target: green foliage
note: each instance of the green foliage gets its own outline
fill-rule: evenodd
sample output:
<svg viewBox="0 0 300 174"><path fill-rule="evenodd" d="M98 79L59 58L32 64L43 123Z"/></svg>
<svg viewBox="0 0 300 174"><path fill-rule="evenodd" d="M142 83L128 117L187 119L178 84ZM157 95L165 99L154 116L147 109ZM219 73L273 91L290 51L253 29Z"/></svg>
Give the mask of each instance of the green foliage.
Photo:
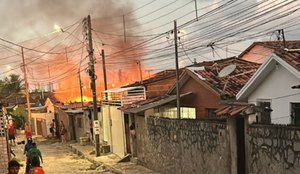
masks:
<svg viewBox="0 0 300 174"><path fill-rule="evenodd" d="M22 95L21 92L25 87L23 81L20 77L19 75L14 74L10 74L9 77L6 77L2 80L0 80L0 98L6 98L15 96L19 96Z"/></svg>
<svg viewBox="0 0 300 174"><path fill-rule="evenodd" d="M27 114L27 113L24 108L20 107L17 108L11 112L9 114L11 115L15 122L16 128L18 129L22 128L23 129L24 127Z"/></svg>

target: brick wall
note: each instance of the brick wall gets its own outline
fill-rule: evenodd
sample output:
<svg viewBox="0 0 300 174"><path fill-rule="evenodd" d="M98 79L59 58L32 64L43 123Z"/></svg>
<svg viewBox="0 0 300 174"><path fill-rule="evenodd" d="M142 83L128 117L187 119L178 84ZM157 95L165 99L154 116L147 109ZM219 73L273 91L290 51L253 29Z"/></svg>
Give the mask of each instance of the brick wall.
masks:
<svg viewBox="0 0 300 174"><path fill-rule="evenodd" d="M8 158L7 141L5 129L5 122L2 110L0 107L0 173L2 174L7 173L7 166L9 158Z"/></svg>

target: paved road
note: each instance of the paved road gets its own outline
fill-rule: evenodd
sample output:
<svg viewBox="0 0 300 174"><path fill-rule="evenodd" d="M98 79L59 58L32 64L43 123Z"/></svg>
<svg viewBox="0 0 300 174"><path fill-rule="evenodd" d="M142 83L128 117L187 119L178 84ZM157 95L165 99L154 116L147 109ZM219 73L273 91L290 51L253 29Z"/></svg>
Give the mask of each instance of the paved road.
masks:
<svg viewBox="0 0 300 174"><path fill-rule="evenodd" d="M44 161L45 162L41 165L44 169L46 174L57 174L61 173L66 174L80 174L84 173L89 174L99 173L106 174L112 174L109 172L101 169L101 167L94 166L93 164L86 160L74 154L70 151L69 150L66 145L64 145L58 142L54 143L46 142L41 142L43 143L38 143L38 148L41 150ZM23 154L23 149L24 145L18 145L14 147L13 148L13 149L16 154L18 159L22 160L23 164L25 164L24 159L25 161L25 157ZM25 168L26 167L22 167L20 174L24 174Z"/></svg>

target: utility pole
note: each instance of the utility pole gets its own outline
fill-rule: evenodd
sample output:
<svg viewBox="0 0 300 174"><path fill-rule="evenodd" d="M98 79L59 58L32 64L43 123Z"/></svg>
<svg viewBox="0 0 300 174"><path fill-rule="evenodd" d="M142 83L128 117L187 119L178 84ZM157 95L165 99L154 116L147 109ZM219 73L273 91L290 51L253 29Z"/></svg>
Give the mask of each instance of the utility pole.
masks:
<svg viewBox="0 0 300 174"><path fill-rule="evenodd" d="M84 106L83 105L83 98L82 85L81 76L80 72L80 68L79 67L78 72L79 84L80 90L81 104L82 110Z"/></svg>
<svg viewBox="0 0 300 174"><path fill-rule="evenodd" d="M101 52L103 66L103 70L104 82L104 88L106 92L107 89L107 82L106 71L105 56L104 49L102 49ZM107 94L105 91L105 100L109 100L107 98Z"/></svg>
<svg viewBox="0 0 300 174"><path fill-rule="evenodd" d="M23 47L21 47L21 51L23 64L23 69L25 84L26 96L27 104L28 116L27 120L28 119L27 121L29 125L30 129L31 127L31 109L30 102L29 91L29 87L27 77L26 67L24 66L26 66L25 61Z"/></svg>
<svg viewBox="0 0 300 174"><path fill-rule="evenodd" d="M197 0L195 0L195 7L196 19L198 22L198 11L197 4Z"/></svg>
<svg viewBox="0 0 300 174"><path fill-rule="evenodd" d="M141 62L139 60L137 63L139 67L140 81L141 83L143 81L142 72L141 66Z"/></svg>
<svg viewBox="0 0 300 174"><path fill-rule="evenodd" d="M126 26L125 19L125 15L123 15L123 23L124 37L124 41L126 44Z"/></svg>
<svg viewBox="0 0 300 174"><path fill-rule="evenodd" d="M176 93L177 103L176 101L177 105L177 118L180 119L181 117L180 105L180 101L179 84L179 73L178 56L178 45L177 41L178 43L177 32L177 22L178 21L174 20L174 36L175 52L175 57L176 73Z"/></svg>
<svg viewBox="0 0 300 174"><path fill-rule="evenodd" d="M282 39L280 38L280 34L282 36L283 44L284 48L288 48L286 46L285 36L284 35L284 31L285 30L281 29L279 30L278 31L278 35L277 40L278 40Z"/></svg>
<svg viewBox="0 0 300 174"><path fill-rule="evenodd" d="M96 78L94 65L95 61L94 59L92 38L91 19L89 14L85 22L86 27L87 37L88 42L87 49L89 57L89 73L91 81L91 85L93 102L93 117L94 123L98 121L97 107L96 90L96 84L95 82ZM94 130L95 138L95 148L96 156L100 156L100 130L99 128L96 132L96 127L99 127L99 124L97 125L94 124L95 132Z"/></svg>

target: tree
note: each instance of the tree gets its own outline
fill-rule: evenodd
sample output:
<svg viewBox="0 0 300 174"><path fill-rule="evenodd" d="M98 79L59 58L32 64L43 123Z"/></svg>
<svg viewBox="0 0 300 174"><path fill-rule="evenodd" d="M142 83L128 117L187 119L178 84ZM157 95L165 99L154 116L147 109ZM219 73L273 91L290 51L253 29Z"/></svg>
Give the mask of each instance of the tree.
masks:
<svg viewBox="0 0 300 174"><path fill-rule="evenodd" d="M24 108L20 107L17 108L11 112L9 113L12 117L15 122L16 128L19 128L17 129L22 128L23 130L25 123L25 121L27 113Z"/></svg>
<svg viewBox="0 0 300 174"><path fill-rule="evenodd" d="M5 99L15 97L23 96L25 95L21 92L25 89L25 85L23 79L21 79L19 75L14 74L10 74L9 77L5 77L4 80L0 80L0 98Z"/></svg>

